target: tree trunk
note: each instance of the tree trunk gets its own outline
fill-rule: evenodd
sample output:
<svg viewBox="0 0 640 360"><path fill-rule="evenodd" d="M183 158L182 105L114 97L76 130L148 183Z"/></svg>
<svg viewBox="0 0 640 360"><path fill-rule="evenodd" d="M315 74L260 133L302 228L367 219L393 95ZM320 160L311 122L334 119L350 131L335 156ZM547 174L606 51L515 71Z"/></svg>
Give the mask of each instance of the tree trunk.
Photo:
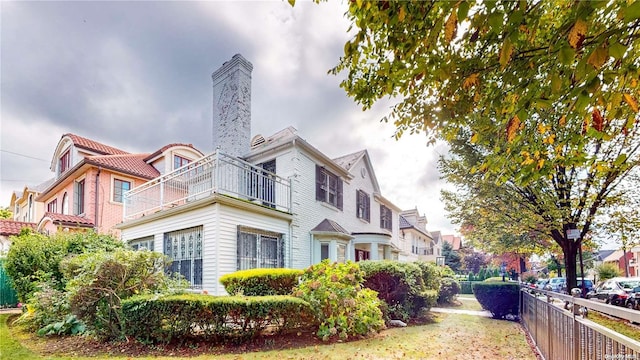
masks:
<svg viewBox="0 0 640 360"><path fill-rule="evenodd" d="M565 263L565 272L567 291L569 294L572 289L577 287L577 267L576 260L578 253L579 245L580 241L569 240L567 239L562 247Z"/></svg>

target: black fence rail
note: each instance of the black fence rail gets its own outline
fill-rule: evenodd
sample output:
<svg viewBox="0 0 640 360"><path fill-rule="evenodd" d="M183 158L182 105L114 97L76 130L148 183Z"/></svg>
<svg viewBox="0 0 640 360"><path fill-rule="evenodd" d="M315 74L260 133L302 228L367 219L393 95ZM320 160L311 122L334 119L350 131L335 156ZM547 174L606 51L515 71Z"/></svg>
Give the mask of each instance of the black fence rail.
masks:
<svg viewBox="0 0 640 360"><path fill-rule="evenodd" d="M625 336L589 320L587 313L595 311L627 320L631 322L640 323L640 311L633 310L592 301L553 292L523 288L521 292L520 315L523 324L542 356L548 360L640 360L640 342Z"/></svg>

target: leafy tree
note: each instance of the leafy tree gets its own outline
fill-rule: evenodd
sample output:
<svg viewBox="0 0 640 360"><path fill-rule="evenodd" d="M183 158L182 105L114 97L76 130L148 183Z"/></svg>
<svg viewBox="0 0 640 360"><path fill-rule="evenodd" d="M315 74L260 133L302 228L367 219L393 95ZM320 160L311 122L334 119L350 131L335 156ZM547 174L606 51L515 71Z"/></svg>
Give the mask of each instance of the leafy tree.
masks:
<svg viewBox="0 0 640 360"><path fill-rule="evenodd" d="M604 263L596 267L596 271L598 278L599 281L602 281L617 277L621 275L619 268L612 264L608 263Z"/></svg>
<svg viewBox="0 0 640 360"><path fill-rule="evenodd" d="M0 219L11 219L13 216L13 214L9 207L5 207L7 208L0 208Z"/></svg>
<svg viewBox="0 0 640 360"><path fill-rule="evenodd" d="M450 266L448 267L456 273L460 271L461 263L461 258L459 254L453 248L451 244L445 241L442 247L442 255L445 259L445 265Z"/></svg>
<svg viewBox="0 0 640 360"><path fill-rule="evenodd" d="M475 251L471 251L466 253L462 259L462 262L465 269L474 273L479 273L480 269L486 266L489 262L486 255L480 252Z"/></svg>
<svg viewBox="0 0 640 360"><path fill-rule="evenodd" d="M552 239L563 251L569 285L576 282L576 256L601 207L606 206L617 185L634 170L640 158L640 122L638 117L640 34L640 2L610 1L477 1L384 1L378 2L350 1L347 16L355 28L354 37L344 45L344 54L332 73L348 72L341 86L366 109L379 99L389 96L399 101L386 119L397 126L396 136L425 131L431 141L442 139L452 143L453 164L466 169L482 186L495 185L504 199L488 198L478 195L468 179L459 183L448 177L449 181L467 188L465 203L479 201L487 205L485 218L497 217L501 223L510 224L516 237L533 231ZM475 159L462 157L456 146L469 147ZM578 238L568 238L569 229L578 229Z"/></svg>
<svg viewBox="0 0 640 360"><path fill-rule="evenodd" d="M624 264L625 272L625 276L629 276L629 265L626 256L628 250L640 243L638 239L640 235L640 216L637 211L638 200L633 199L633 194L627 194L623 200L624 204L608 210L604 215L605 219L598 231L602 237L610 239L620 243L625 256Z"/></svg>

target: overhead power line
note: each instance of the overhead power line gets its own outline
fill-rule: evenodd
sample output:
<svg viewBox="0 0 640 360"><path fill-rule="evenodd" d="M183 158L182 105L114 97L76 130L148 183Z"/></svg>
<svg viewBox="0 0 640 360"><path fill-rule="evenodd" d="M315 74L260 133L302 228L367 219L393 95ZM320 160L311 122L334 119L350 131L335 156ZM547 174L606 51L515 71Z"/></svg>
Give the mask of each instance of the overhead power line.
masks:
<svg viewBox="0 0 640 360"><path fill-rule="evenodd" d="M51 161L49 160L48 160L31 156L7 150L0 149L0 152L2 152L14 155L32 159L47 162Z"/></svg>

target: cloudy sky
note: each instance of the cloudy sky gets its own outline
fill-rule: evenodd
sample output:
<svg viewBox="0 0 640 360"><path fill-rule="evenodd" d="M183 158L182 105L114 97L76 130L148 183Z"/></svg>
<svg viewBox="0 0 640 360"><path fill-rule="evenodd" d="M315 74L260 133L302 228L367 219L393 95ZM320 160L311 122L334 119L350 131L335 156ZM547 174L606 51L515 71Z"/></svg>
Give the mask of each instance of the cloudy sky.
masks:
<svg viewBox="0 0 640 360"><path fill-rule="evenodd" d="M437 170L437 156L446 150L441 146L427 147L423 136L405 136L399 141L392 140L393 126L379 121L389 110L391 101L384 101L365 112L339 88L340 76L327 75L327 70L336 65L348 36L344 4L337 2L314 4L300 2L292 9L286 1L238 2L4 2L0 3L1 23L0 66L1 85L0 178L0 206L8 206L12 191L52 178L49 166L54 149L62 134L71 132L132 152L151 152L170 142L191 143L206 153L212 152L212 94L211 73L236 53L240 53L254 65L252 76L252 133L268 136L288 126L297 128L301 137L332 158L367 148L370 154L383 195L404 209L416 207L429 218L428 230L458 233L446 218L439 194L443 185Z"/></svg>

